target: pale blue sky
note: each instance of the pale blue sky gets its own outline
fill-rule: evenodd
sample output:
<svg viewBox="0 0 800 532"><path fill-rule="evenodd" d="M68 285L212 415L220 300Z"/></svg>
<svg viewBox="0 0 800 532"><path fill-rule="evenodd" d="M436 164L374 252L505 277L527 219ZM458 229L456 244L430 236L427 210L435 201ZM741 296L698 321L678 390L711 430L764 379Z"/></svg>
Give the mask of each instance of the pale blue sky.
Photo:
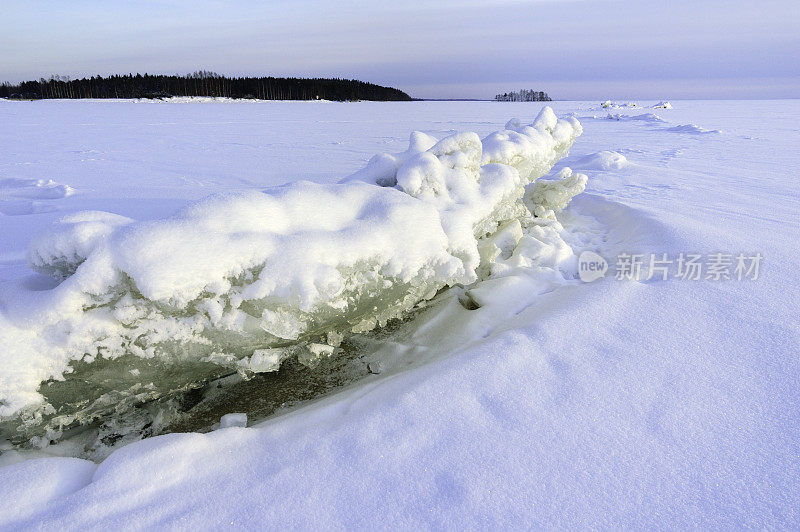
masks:
<svg viewBox="0 0 800 532"><path fill-rule="evenodd" d="M182 73L202 69L237 75L275 75L352 77L399 87L418 97L491 98L495 93L522 88L543 90L560 99L637 98L745 98L800 97L800 8L797 0L724 1L684 0L540 0L394 1L390 2L256 1L186 0L112 2L91 0L58 1L4 0L0 9L0 80L17 81L58 74L74 76L135 72Z"/></svg>

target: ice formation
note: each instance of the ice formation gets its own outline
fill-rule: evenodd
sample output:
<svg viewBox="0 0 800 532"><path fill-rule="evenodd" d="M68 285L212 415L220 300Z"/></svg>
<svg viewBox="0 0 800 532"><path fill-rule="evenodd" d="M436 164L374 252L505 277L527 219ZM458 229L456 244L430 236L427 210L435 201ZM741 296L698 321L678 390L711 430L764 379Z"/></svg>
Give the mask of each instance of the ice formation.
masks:
<svg viewBox="0 0 800 532"><path fill-rule="evenodd" d="M606 100L599 105L604 109L635 108L640 106L636 102L620 103L609 100Z"/></svg>
<svg viewBox="0 0 800 532"><path fill-rule="evenodd" d="M79 265L86 259L99 243L120 227L132 223L132 219L114 214L100 211L84 211L63 217L58 224L55 224L51 231L41 236L29 246L28 262L32 269L60 280L65 279L74 273Z"/></svg>
<svg viewBox="0 0 800 532"><path fill-rule="evenodd" d="M538 180L529 187L524 198L526 204L532 213L538 217L543 217L548 209L557 212L564 209L574 196L584 191L587 181L587 175L575 173L569 168L563 168L554 180Z"/></svg>
<svg viewBox="0 0 800 532"><path fill-rule="evenodd" d="M580 159L577 163L572 166L573 169L600 170L606 171L613 170L619 170L626 167L630 164L625 156L615 151L604 150L596 153L589 154Z"/></svg>
<svg viewBox="0 0 800 532"><path fill-rule="evenodd" d="M243 413L231 413L222 416L219 423L219 428L221 429L233 427L247 427L247 415Z"/></svg>
<svg viewBox="0 0 800 532"><path fill-rule="evenodd" d="M30 245L29 257L32 268L61 281L56 287L35 293L21 293L0 315L0 429L21 431L47 425L46 439L57 437L61 428L234 371L273 371L290 355L311 367L323 357L333 356L344 334L366 331L400 316L447 286L472 283L491 268L491 263L520 240L515 231L532 218L561 208L584 187L586 177L564 169L556 181L542 182L524 190L563 157L582 130L576 118L558 119L547 106L529 126L515 120L482 140L474 133L460 133L438 140L418 131L412 134L407 152L374 156L366 167L336 185L300 182L256 192L213 196L162 220L138 222L109 213L87 212L70 215Z"/></svg>

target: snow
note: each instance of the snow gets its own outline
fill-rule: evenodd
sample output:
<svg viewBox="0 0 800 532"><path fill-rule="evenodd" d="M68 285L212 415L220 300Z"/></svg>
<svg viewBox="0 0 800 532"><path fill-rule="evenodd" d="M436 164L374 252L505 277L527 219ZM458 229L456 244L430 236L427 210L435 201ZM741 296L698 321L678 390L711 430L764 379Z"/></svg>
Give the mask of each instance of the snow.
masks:
<svg viewBox="0 0 800 532"><path fill-rule="evenodd" d="M584 191L587 181L587 175L572 172L571 168L563 168L554 180L538 180L528 189L525 199L530 211L538 216L548 210L552 210L558 212L564 209L574 197Z"/></svg>
<svg viewBox="0 0 800 532"><path fill-rule="evenodd" d="M618 170L626 167L629 163L624 155L614 151L606 150L587 155L572 165L572 168L587 170Z"/></svg>
<svg viewBox="0 0 800 532"><path fill-rule="evenodd" d="M797 167L799 101L682 102L662 121L591 119L596 103L554 102L555 115L576 114L584 130L567 157L525 191L524 201L558 192L531 220L507 219L477 245L479 282L451 289L394 332L366 359L363 379L337 392L247 428L233 426L204 434L170 434L124 445L96 466L90 461L9 450L0 455L2 462L37 457L0 469L2 528L187 527L375 528L385 523L404 528L635 527L798 528L800 445L798 383L800 376L797 280L799 216L793 175L785 170ZM5 128L0 172L12 179L52 179L75 189L70 197L31 200L46 212L0 216L0 321L14 315L17 296L45 301L55 281L26 270L26 246L53 222L82 211L108 211L139 221L109 230L114 221L80 214L38 247L51 263L89 255L147 221L179 227L211 219L218 229L228 218L210 216L228 196L185 207L210 192L265 196L263 187L310 178L329 184L350 173L376 151L406 155L377 157L384 165L342 185L294 185L281 190L348 190L357 204L363 189L391 174L417 197L392 187L379 188L444 213L460 210L471 193L446 189L476 164L474 136L455 136L430 157L421 153L456 131L474 131L482 141L481 165L512 164L531 149L517 123L492 136L508 116L536 116L541 104L441 102L329 105L269 102L262 105L139 106L126 102L0 102ZM577 257L587 250L612 261L619 253L763 253L763 269L758 280L616 280L611 272L589 284L577 279ZM251 352L250 364L271 366L281 355ZM723 132L707 136L669 129L685 124ZM52 149L40 153L29 148L29 137L47 137ZM82 160L81 150L97 150L106 163ZM411 129L421 130L414 151L405 147ZM150 140L157 133L176 139L167 147ZM79 124L93 124L80 139L70 133ZM578 194L557 214L560 195ZM230 218L230 223L252 223L252 215ZM320 357L333 345L315 342ZM415 172L396 173L410 160Z"/></svg>
<svg viewBox="0 0 800 532"><path fill-rule="evenodd" d="M606 118L610 120L615 120L619 121L624 120L636 120L648 122L653 123L662 123L667 122L659 116L655 114L651 113L645 113L637 115L629 115L618 113L613 114L609 113Z"/></svg>
<svg viewBox="0 0 800 532"><path fill-rule="evenodd" d="M92 252L118 228L133 222L130 218L100 211L83 211L65 216L43 233L33 240L28 250L28 262L31 268L43 274L53 276L60 281L75 273L79 265L83 263Z"/></svg>
<svg viewBox="0 0 800 532"><path fill-rule="evenodd" d="M251 98L210 97L198 96L172 96L160 98L143 98L132 100L116 100L123 102L132 101L139 104L143 103L152 104L162 103L163 104L218 104L222 103L229 104L260 104L269 103L262 100ZM304 100L304 102L315 103L342 103L329 100L317 98L313 100ZM276 100L280 103L286 103L287 101ZM106 101L113 101L113 99L105 100Z"/></svg>
<svg viewBox="0 0 800 532"><path fill-rule="evenodd" d="M606 100L600 104L600 108L604 109L635 108L640 107L639 103L633 102L621 103L612 101L610 100Z"/></svg>
<svg viewBox="0 0 800 532"><path fill-rule="evenodd" d="M71 195L75 192L73 188L67 185L57 183L50 179L36 179L0 178L0 214L11 215L33 214L47 211L49 207L35 200L48 200L64 198Z"/></svg>
<svg viewBox="0 0 800 532"><path fill-rule="evenodd" d="M26 518L33 515L43 507L75 492L89 485L97 467L94 463L74 458L42 458L23 462L1 468L3 481L0 485L0 514L3 520L7 522Z"/></svg>
<svg viewBox="0 0 800 532"><path fill-rule="evenodd" d="M680 133L699 134L717 134L722 132L716 129L712 130L706 129L702 127L695 124L685 124L683 125L679 125L668 128L668 131L676 132Z"/></svg>
<svg viewBox="0 0 800 532"><path fill-rule="evenodd" d="M138 397L145 385L154 398L164 387L126 369L129 376L114 387L104 386L96 400L75 409L49 403L35 392L44 380L85 379L68 365L73 361L113 360L125 356L163 360L171 367L186 363L185 377L162 384L172 388L202 380L197 362L254 370L275 367L273 356L267 364L252 346L277 347L296 340L290 349L311 366L334 348L318 347L326 333L366 332L433 296L443 287L476 282L480 265L479 240L505 222L527 215L519 200L527 184L543 175L563 156L582 129L576 119L560 120L546 107L531 124L487 137L487 154L475 132L451 134L424 151L407 156L394 175L381 173L376 180L395 183L397 188L349 180L341 184L320 184L302 181L257 192L219 194L196 203L163 220L138 222L111 213L81 212L65 217L33 242L28 252L33 269L64 282L51 289L30 294L22 287L9 286L6 319L0 323L0 336L10 348L2 354L0 377L0 416L22 416L28 428L50 413L59 415L48 427L53 433L83 417L100 415L98 408L121 410L119 404L108 404L112 392ZM547 198L559 211L575 193L553 192ZM78 386L63 403L74 403L95 392ZM408 154L431 143L412 136ZM207 377L218 377L220 368L209 368ZM364 172L384 163L372 161Z"/></svg>
<svg viewBox="0 0 800 532"><path fill-rule="evenodd" d="M219 429L223 429L231 427L246 427L247 423L247 415L243 413L231 413L223 416L220 420Z"/></svg>
<svg viewBox="0 0 800 532"><path fill-rule="evenodd" d="M227 97L212 97L190 96L171 96L173 97L157 98L144 98L133 100L136 103L156 103L179 104L189 104L193 103L204 104L231 103L257 103L257 100L251 99L235 99Z"/></svg>

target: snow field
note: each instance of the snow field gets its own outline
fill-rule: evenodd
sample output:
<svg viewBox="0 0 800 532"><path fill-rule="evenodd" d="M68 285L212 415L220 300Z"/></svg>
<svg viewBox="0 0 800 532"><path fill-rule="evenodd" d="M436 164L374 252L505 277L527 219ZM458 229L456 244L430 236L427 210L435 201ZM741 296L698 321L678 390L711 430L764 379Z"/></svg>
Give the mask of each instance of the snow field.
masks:
<svg viewBox="0 0 800 532"><path fill-rule="evenodd" d="M479 251L479 256L495 257L476 285L447 290L388 337L375 337L376 351L366 356L380 371L337 393L247 428L230 427L203 434L171 434L128 444L97 465L87 461L43 455L80 452L51 446L42 452L5 450L1 463L25 462L0 469L0 528L76 528L83 527L176 528L188 526L314 528L516 528L521 524L549 528L741 528L798 528L798 394L800 335L797 324L798 216L793 168L797 167L798 101L678 102L662 114L667 123L584 117L597 103L556 102L555 110L580 116L585 132L547 180L568 166L590 175L585 189L562 212L533 219L528 227L505 222ZM172 162L188 167L186 154L195 154L191 183L207 182L209 168L226 173L205 153L225 153L246 174L253 140L269 136L274 126L257 135L236 119L235 105L119 105L128 120L146 133L134 145L147 145L146 123L159 121L132 108L158 109L164 120L175 121L174 107L200 122L214 119L217 143L196 151L207 131L195 123L164 127L191 132L158 163L129 147L123 124L91 141L123 139L103 156L124 154L142 194L168 194L168 201L143 204L119 175L104 189L54 148L39 163L16 142L0 167L7 177L51 178L75 187L74 196L45 201L65 211L111 210L135 219L161 219L203 189L162 187L172 179ZM303 173L315 177L353 166L352 146L361 154L382 151L373 145L352 143L379 116L395 115L399 127L368 136L399 149L398 136L415 127L442 139L456 129L490 133L489 125L537 105L419 102L407 106L325 105L306 116L297 105L247 105L249 117L266 108L290 125L294 119L311 135L327 130L311 150L290 142L269 151L277 162L291 149ZM761 252L766 258L758 281L615 280L612 276L586 284L574 279L574 258L565 247L595 251L612 263L619 253ZM25 250L33 232L62 213L0 216L2 313L24 285L26 297L56 283L24 272ZM103 103L54 102L47 110L55 115L77 107L100 132L107 119ZM697 124L723 133L708 135L666 131L677 124ZM38 108L30 108L13 120L30 121ZM619 153L629 164L603 164L619 159L601 152ZM307 127L309 115L325 123L317 129ZM273 359L268 351L257 361L268 367ZM228 130L228 122L243 130L239 138ZM235 186L221 179L214 187L226 190ZM272 167L264 162L265 179L273 179ZM68 137L58 139L58 146L73 148ZM335 141L337 157L324 150ZM227 139L244 145L222 148ZM37 164L14 167L15 160ZM47 123L30 130L39 135ZM13 128L25 140L25 128Z"/></svg>

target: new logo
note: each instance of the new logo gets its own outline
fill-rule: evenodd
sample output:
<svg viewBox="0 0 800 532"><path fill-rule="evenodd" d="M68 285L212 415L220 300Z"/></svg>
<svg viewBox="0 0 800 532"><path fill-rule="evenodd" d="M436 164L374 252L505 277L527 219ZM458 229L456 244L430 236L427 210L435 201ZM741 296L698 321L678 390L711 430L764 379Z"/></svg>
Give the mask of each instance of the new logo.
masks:
<svg viewBox="0 0 800 532"><path fill-rule="evenodd" d="M606 260L595 252L589 251L585 251L580 254L578 261L578 273L581 280L588 283L603 277L608 269L608 264Z"/></svg>

